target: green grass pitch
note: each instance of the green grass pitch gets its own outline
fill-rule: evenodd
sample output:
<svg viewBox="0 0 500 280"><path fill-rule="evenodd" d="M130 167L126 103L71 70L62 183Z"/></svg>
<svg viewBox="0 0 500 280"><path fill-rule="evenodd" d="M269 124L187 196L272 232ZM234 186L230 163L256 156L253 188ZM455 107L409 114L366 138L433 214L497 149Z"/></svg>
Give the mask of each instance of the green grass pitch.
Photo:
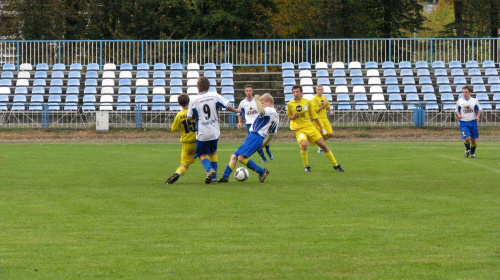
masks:
<svg viewBox="0 0 500 280"><path fill-rule="evenodd" d="M457 143L328 142L345 173L335 172L325 156L316 153L316 146L308 150L312 173L303 172L297 143L272 143L275 160L260 164L272 171L264 184L253 171L246 182L238 182L231 178L228 184L204 185L205 172L198 161L173 186L163 184L179 165L180 144L0 144L0 279L498 279L500 272L500 142L479 142L476 160L463 158L463 144ZM238 143L219 143L219 174L221 174Z"/></svg>

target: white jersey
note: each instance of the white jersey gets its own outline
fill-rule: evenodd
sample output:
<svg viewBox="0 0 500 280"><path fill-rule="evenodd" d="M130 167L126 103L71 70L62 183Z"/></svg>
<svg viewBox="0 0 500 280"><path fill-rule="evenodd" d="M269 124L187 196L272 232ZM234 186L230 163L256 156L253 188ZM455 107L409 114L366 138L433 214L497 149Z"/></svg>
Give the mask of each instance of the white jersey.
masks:
<svg viewBox="0 0 500 280"><path fill-rule="evenodd" d="M471 121L476 120L476 114L481 111L481 108L479 103L477 99L470 97L470 98L466 100L466 99L462 98L458 100L456 104L456 108L455 112L460 113L462 117L461 121L467 122Z"/></svg>
<svg viewBox="0 0 500 280"><path fill-rule="evenodd" d="M259 115L257 109L255 101L255 99L249 100L245 98L240 102L239 107L242 111L242 113L236 115L244 117L246 125L247 124L252 124L258 116Z"/></svg>
<svg viewBox="0 0 500 280"><path fill-rule="evenodd" d="M257 133L265 139L270 133L276 135L279 122L279 116L275 108L269 107L264 108L264 113L262 117L258 114L250 129L250 133Z"/></svg>
<svg viewBox="0 0 500 280"><path fill-rule="evenodd" d="M219 139L220 133L218 114L217 112L220 107L226 108L230 102L217 93L206 92L199 94L197 99L190 101L188 108L187 117L196 120L196 139L200 141L207 141Z"/></svg>

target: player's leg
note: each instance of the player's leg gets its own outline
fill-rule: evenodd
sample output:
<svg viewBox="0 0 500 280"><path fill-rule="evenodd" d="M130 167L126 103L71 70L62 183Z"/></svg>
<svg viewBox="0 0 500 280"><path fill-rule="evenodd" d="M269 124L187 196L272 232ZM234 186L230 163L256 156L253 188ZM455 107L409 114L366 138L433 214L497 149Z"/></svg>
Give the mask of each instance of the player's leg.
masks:
<svg viewBox="0 0 500 280"><path fill-rule="evenodd" d="M168 184L172 184L176 182L179 178L180 176L185 174L188 169L190 164L194 163L196 159L192 157L195 153L196 145L193 143L183 143L182 147L181 158L181 164L177 169L174 174L167 179L165 183Z"/></svg>
<svg viewBox="0 0 500 280"><path fill-rule="evenodd" d="M267 160L264 153L263 149L259 149L257 152L262 159L263 164L264 163L268 161Z"/></svg>
<svg viewBox="0 0 500 280"><path fill-rule="evenodd" d="M212 179L216 179L217 178L218 162L218 156L216 152L215 152L209 155L209 157L210 163L213 170L214 168L215 174Z"/></svg>
<svg viewBox="0 0 500 280"><path fill-rule="evenodd" d="M228 182L228 180L231 174L234 170L236 166L237 160L238 158L236 154L232 154L230 160L228 164L225 168L224 172L221 178L221 179L218 180L218 182Z"/></svg>
<svg viewBox="0 0 500 280"><path fill-rule="evenodd" d="M471 148L470 152L471 154L471 158L476 158L475 152L477 147L477 139L479 136L477 124L477 122L473 122L471 125Z"/></svg>
<svg viewBox="0 0 500 280"><path fill-rule="evenodd" d="M321 138L315 142L321 148L322 148L325 154L325 155L330 161L333 165L334 169L340 172L344 172L344 169L339 165L334 156L333 153L326 145L323 138Z"/></svg>
<svg viewBox="0 0 500 280"><path fill-rule="evenodd" d="M239 155L238 157L238 161L243 164L245 165L251 170L259 174L259 180L263 183L265 179L269 173L269 171L257 165L255 162L248 158L242 155Z"/></svg>
<svg viewBox="0 0 500 280"><path fill-rule="evenodd" d="M266 145L268 146L265 146L266 152L270 159L273 160L274 158L274 157L270 149L270 145Z"/></svg>
<svg viewBox="0 0 500 280"><path fill-rule="evenodd" d="M468 123L460 123L461 137L464 142L465 150L465 154L464 152L465 157L469 157L471 148L470 142L471 140L470 130L467 124Z"/></svg>

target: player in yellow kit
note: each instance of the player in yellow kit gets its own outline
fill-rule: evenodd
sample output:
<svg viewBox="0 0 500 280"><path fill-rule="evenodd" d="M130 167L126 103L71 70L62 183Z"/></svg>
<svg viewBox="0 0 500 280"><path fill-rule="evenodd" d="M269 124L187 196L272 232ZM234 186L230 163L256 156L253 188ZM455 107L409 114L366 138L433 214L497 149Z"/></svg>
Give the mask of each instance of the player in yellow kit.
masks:
<svg viewBox="0 0 500 280"><path fill-rule="evenodd" d="M330 106L330 104L326 97L323 96L323 86L319 85L316 88L316 95L313 97L312 102L314 110L318 114L318 118L324 130L319 132L323 135L324 140L327 140L333 136L333 132L332 127L328 118L327 111L328 111L330 116L333 116L333 111ZM324 153L322 149L318 148L318 153ZM316 127L319 131L319 125L315 124Z"/></svg>
<svg viewBox="0 0 500 280"><path fill-rule="evenodd" d="M181 160L181 164L174 174L167 179L166 184L172 184L178 180L180 176L184 174L188 169L190 164L193 164L197 159L193 157L196 150L196 122L193 120L187 120L187 110L189 103L189 96L184 93L178 96L178 101L179 105L184 109L178 112L172 124L171 129L172 132L179 131L181 136L180 141L182 144Z"/></svg>
<svg viewBox="0 0 500 280"><path fill-rule="evenodd" d="M301 152L301 156L304 166L304 172L311 172L308 160L307 144L315 145L316 144L323 150L326 156L331 162L333 165L334 169L340 172L344 172L344 170L337 162L331 150L326 145L322 136L319 131L323 131L322 125L319 121L316 112L314 111L312 103L308 100L302 97L303 95L302 88L300 85L296 85L291 88L295 98L287 103L287 117L290 118L290 129L295 132L296 138L300 146ZM311 120L313 120L318 126L320 130L318 131Z"/></svg>

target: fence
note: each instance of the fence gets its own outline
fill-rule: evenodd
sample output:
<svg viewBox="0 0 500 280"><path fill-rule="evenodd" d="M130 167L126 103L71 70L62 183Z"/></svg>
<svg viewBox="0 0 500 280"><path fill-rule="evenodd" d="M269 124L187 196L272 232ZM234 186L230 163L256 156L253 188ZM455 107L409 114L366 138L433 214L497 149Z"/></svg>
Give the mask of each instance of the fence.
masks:
<svg viewBox="0 0 500 280"><path fill-rule="evenodd" d="M0 64L11 63L18 65L25 63L37 64L44 63L51 65L58 63L69 65L76 62L81 64L98 63L102 66L106 63L131 63L135 65L142 63L153 64L160 61L166 64L196 62L200 64L213 63L217 64L230 63L234 66L257 67L267 72L270 67L280 66L284 62L292 62L296 64L306 61L311 63L340 61L344 62L357 61L363 62L374 61L381 63L385 61L408 61L412 62L421 61L431 62L438 60L446 62L456 60L464 62L470 60L482 61L487 60L498 61L498 39L484 38L450 39L442 38L412 38L408 39L305 39L289 40L285 39L239 40L126 40L50 41L0 41Z"/></svg>
<svg viewBox="0 0 500 280"><path fill-rule="evenodd" d="M458 121L453 110L376 110L370 109L368 110L357 110L337 111L330 119L331 124L336 127L379 126L397 125L402 126L415 126L420 127L425 126L458 127ZM41 111L0 111L0 128L7 127L45 128L88 128L96 125L96 111L82 111L81 109L73 111L49 111L45 104ZM109 111L109 127L143 128L170 128L177 112L168 110L162 111L142 111L138 105L134 110L120 111ZM500 110L484 110L478 126L500 126ZM219 111L220 122L222 127L236 127L236 114L226 111ZM280 116L280 127L289 127L289 120L286 116L286 105L279 105L275 106Z"/></svg>

